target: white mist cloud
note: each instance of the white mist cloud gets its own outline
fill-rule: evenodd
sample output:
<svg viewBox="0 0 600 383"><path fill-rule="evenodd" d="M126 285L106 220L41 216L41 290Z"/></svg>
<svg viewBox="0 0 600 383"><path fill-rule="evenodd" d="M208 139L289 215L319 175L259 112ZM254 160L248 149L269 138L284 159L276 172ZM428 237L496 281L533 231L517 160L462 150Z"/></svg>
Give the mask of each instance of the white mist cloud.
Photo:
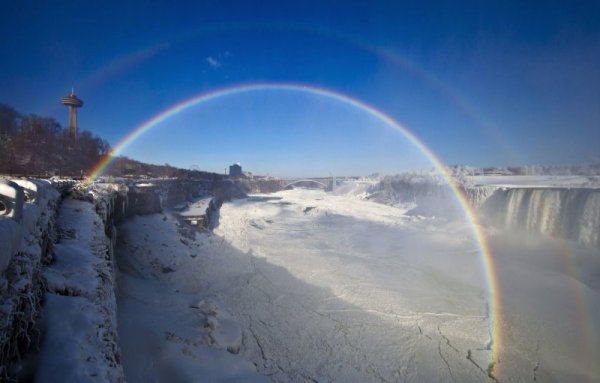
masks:
<svg viewBox="0 0 600 383"><path fill-rule="evenodd" d="M212 67L215 68L219 68L221 65L221 61L211 56L210 56L206 58L206 62Z"/></svg>

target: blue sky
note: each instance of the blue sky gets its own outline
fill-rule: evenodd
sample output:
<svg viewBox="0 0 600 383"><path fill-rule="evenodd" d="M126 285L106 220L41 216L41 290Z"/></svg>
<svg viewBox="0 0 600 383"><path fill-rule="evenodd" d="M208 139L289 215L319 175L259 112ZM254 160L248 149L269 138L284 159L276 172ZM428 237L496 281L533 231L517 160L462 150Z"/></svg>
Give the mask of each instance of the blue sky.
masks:
<svg viewBox="0 0 600 383"><path fill-rule="evenodd" d="M66 110L58 101L73 86L86 105L79 111L79 126L103 137L114 145L140 124L173 105L200 94L225 87L256 82L289 82L328 89L365 102L402 123L448 164L468 164L478 166L530 164L571 164L600 162L600 2L492 2L488 1L440 2L257 1L139 2L23 2L5 2L0 13L0 101L14 106L19 112L53 116L66 125ZM388 173L410 169L426 169L430 165L403 136L369 116L333 100L289 92L259 91L202 104L158 125L124 150L124 154L144 161L219 171L237 160L250 172L283 175L366 174L377 171Z"/></svg>

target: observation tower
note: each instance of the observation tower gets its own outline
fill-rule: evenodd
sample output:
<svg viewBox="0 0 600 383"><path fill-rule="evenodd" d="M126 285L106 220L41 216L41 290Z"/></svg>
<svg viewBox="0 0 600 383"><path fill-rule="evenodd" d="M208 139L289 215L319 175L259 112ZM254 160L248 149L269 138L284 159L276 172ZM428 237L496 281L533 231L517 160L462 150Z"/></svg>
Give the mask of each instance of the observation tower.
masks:
<svg viewBox="0 0 600 383"><path fill-rule="evenodd" d="M76 109L83 106L83 100L79 99L75 94L73 88L70 95L61 98L61 102L66 106L68 106L69 110L69 132L72 137L76 137L77 129L77 114Z"/></svg>

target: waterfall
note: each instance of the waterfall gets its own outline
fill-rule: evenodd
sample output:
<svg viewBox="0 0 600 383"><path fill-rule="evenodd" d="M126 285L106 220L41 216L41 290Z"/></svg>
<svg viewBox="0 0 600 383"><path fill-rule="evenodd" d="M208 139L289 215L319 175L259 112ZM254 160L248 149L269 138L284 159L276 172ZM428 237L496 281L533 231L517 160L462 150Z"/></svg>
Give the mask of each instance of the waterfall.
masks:
<svg viewBox="0 0 600 383"><path fill-rule="evenodd" d="M481 206L480 210L489 222L498 227L520 230L573 240L588 246L600 247L600 189L572 188L515 188L507 189L503 188L497 190L489 196Z"/></svg>

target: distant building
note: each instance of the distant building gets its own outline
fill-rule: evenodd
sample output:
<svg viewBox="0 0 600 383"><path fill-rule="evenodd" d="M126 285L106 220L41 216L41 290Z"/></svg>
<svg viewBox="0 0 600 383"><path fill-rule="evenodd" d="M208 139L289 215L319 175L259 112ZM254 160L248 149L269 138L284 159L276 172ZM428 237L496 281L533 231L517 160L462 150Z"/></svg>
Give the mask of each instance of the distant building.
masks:
<svg viewBox="0 0 600 383"><path fill-rule="evenodd" d="M238 163L237 163L230 166L229 167L229 175L233 177L237 177L242 176L242 168L240 164Z"/></svg>

